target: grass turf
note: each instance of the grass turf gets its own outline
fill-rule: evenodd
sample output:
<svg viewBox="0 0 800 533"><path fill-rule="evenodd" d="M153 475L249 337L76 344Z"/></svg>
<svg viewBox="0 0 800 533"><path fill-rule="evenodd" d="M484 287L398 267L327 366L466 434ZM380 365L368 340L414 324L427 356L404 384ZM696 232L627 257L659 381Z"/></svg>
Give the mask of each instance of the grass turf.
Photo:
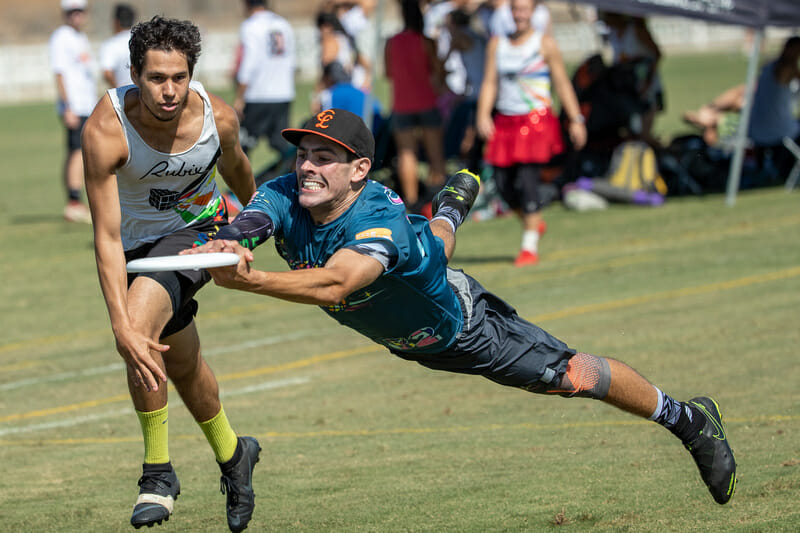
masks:
<svg viewBox="0 0 800 533"><path fill-rule="evenodd" d="M198 324L206 357L218 376L226 410L237 432L258 436L264 449L254 480L257 507L250 531L543 531L565 527L577 531L796 531L800 525L796 501L800 483L800 368L796 363L800 301L800 216L797 193L767 189L742 193L733 209L719 196L673 199L658 209L615 207L605 212L573 213L554 205L545 214L550 228L541 243L542 264L525 270L511 267L521 231L513 218L468 223L461 229L454 261L530 319L578 349L627 361L667 392L683 399L706 393L719 401L739 465L740 487L729 506L715 505L689 456L667 431L593 401L535 396L474 377L432 372L401 360L330 320L316 308L208 287L201 292ZM5 330L0 345L0 461L5 465L0 487L0 521L8 531L126 531L143 456L138 422L132 412L95 274L90 228L62 223L59 181L62 135L49 104L2 108L0 140L7 149L2 184L0 316ZM198 427L171 391L170 452L183 486L174 516L161 528L179 531L224 531L224 497L218 491L218 469ZM691 67L675 64L673 72L714 77L714 67L727 68L718 56ZM265 269L285 269L269 243L257 250L257 265Z"/></svg>

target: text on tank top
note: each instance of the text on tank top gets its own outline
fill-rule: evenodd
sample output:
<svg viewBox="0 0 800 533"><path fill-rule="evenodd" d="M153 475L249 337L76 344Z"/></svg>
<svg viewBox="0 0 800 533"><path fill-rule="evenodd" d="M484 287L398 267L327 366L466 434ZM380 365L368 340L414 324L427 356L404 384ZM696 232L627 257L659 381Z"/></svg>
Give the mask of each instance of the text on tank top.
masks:
<svg viewBox="0 0 800 533"><path fill-rule="evenodd" d="M220 214L223 207L220 194L216 186L216 163L221 153L220 142L208 94L200 83L192 81L189 88L203 98L204 116L202 131L196 142L188 149L178 153L165 153L154 149L145 142L128 119L124 111L124 98L126 93L136 87L132 85L108 90L113 106L121 122L128 148L129 155L125 164L116 170L122 219L121 232L123 247L126 251L156 240L161 237Z"/></svg>

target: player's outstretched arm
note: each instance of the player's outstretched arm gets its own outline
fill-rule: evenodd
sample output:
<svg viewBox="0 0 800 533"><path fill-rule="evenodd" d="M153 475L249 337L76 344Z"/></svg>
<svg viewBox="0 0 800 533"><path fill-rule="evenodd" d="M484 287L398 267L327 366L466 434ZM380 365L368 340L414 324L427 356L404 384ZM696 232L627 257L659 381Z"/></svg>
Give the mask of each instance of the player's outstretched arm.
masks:
<svg viewBox="0 0 800 533"><path fill-rule="evenodd" d="M377 260L348 249L338 250L322 268L301 269L283 272L267 272L253 269L250 264L254 259L252 252L235 241L221 240L214 240L199 247L181 252L181 254L216 252L228 252L237 253L242 260L235 266L208 269L216 284L223 287L266 295L294 302L325 306L339 304L350 294L376 280L384 271L383 265Z"/></svg>
<svg viewBox="0 0 800 533"><path fill-rule="evenodd" d="M166 351L169 347L159 343L135 328L129 314L127 293L127 278L124 255L120 232L121 214L115 170L127 160L128 153L121 127L107 94L99 103L87 121L82 134L82 145L86 191L92 215L97 268L101 287L120 355L132 369L136 377L135 383L143 384L148 390L157 390L160 382L166 382L166 376L151 355L149 350Z"/></svg>

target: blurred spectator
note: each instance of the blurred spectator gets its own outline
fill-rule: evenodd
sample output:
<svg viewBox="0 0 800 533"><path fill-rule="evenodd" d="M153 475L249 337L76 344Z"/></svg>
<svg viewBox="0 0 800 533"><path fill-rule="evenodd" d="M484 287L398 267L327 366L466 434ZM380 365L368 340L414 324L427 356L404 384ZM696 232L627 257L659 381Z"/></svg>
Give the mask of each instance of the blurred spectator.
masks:
<svg viewBox="0 0 800 533"><path fill-rule="evenodd" d="M102 43L99 53L99 61L103 77L107 84L111 87L118 87L131 84L129 42L131 29L136 20L135 9L131 5L122 2L114 7L112 25L114 35Z"/></svg>
<svg viewBox="0 0 800 533"><path fill-rule="evenodd" d="M436 52L443 65L445 76L445 90L441 91L438 97L438 106L444 122L448 121L460 97L465 94L467 81L466 67L459 51L453 45L449 22L451 13L456 10L471 12L470 0L446 0L430 4L426 8L423 15L423 34L436 42Z"/></svg>
<svg viewBox="0 0 800 533"><path fill-rule="evenodd" d="M312 106L312 113L316 114L323 110L333 108L344 109L353 113L364 119L368 94L351 84L350 78L338 62L331 62L323 69L322 82L324 89L318 93ZM377 125L381 120L381 109L378 100L374 98L370 98L373 125L371 129L375 134L378 129Z"/></svg>
<svg viewBox="0 0 800 533"><path fill-rule="evenodd" d="M450 158L453 153L463 162L459 166L464 166L474 173L480 174L482 162L483 141L476 133L475 121L478 95L482 84L485 62L487 38L472 27L473 15L464 9L456 9L448 15L447 28L451 36L451 48L459 54L465 70L466 81L463 95L453 111L446 130L445 141L445 155Z"/></svg>
<svg viewBox="0 0 800 533"><path fill-rule="evenodd" d="M786 41L779 56L762 68L754 95L752 112L748 132L749 136L756 145L763 146L779 145L783 137L797 138L800 133L800 128L796 116L796 106L800 73L798 62L800 58L800 37L794 36Z"/></svg>
<svg viewBox="0 0 800 533"><path fill-rule="evenodd" d="M295 96L295 45L293 29L287 20L268 9L266 0L244 0L246 18L240 26L236 63L236 91L233 106L240 119L240 141L243 151L247 154L258 145L260 138L266 137L268 144L278 155L278 162L292 149L279 133L289 126L290 108ZM232 218L250 198L237 198L230 190L224 194Z"/></svg>
<svg viewBox="0 0 800 533"><path fill-rule="evenodd" d="M316 24L319 32L321 71L330 63L337 62L342 66L350 78L353 85L365 91L369 91L371 84L371 78L369 72L370 64L366 57L360 52L353 37L347 33L334 12L322 11L317 15Z"/></svg>
<svg viewBox="0 0 800 533"><path fill-rule="evenodd" d="M796 109L800 76L798 65L800 58L800 37L794 36L786 40L779 56L764 66L759 76L755 92L748 130L749 137L756 146L760 163L765 164L765 157L770 157L779 176L786 176L794 161L793 155L783 146L782 140L785 136L797 141L800 136L800 124L797 119Z"/></svg>
<svg viewBox="0 0 800 533"><path fill-rule="evenodd" d="M289 126L290 106L295 97L295 45L293 29L287 20L268 9L265 0L244 0L247 18L240 25L240 59L236 78L237 88L233 107L240 116L240 142L246 154L257 145L261 137L266 137L270 146L281 157L291 149L279 132ZM245 204L250 198L239 199ZM233 208L239 207L233 201Z"/></svg>
<svg viewBox="0 0 800 533"><path fill-rule="evenodd" d="M67 195L67 203L64 210L64 219L71 222L92 223L88 208L81 200L83 185L83 163L81 153L81 130L97 101L97 88L93 73L94 64L91 47L88 38L82 30L87 18L88 0L61 0L60 4L63 15L64 24L57 28L50 37L49 48L52 70L55 75L58 100L57 111L65 127L67 135L67 149L63 170L63 179Z"/></svg>
<svg viewBox="0 0 800 533"><path fill-rule="evenodd" d="M511 5L509 0L502 0L495 3L493 11L488 22L489 32L491 36L498 35L511 35L515 30L515 26L513 17L511 11ZM531 19L531 24L534 30L543 33L552 34L552 20L549 9L542 1L537 1Z"/></svg>
<svg viewBox="0 0 800 533"><path fill-rule="evenodd" d="M410 212L421 212L424 204L429 204L429 199L420 197L417 150L419 139L425 149L430 169L427 182L434 191L444 184L445 172L445 161L443 153L443 140L442 119L437 107L437 95L441 92L443 84L443 69L436 52L436 43L423 34L424 23L420 6L417 0L401 0L401 8L405 29L387 40L385 47L385 68L392 87L392 128L397 148L399 191Z"/></svg>
<svg viewBox="0 0 800 533"><path fill-rule="evenodd" d="M660 145L653 136L652 131L656 113L664 110L664 94L658 68L662 55L659 47L652 36L643 17L631 16L609 12L602 12L599 17L608 29L608 40L613 53L613 63L618 64L630 63L636 71L641 67L644 71L639 77L638 91L644 106L640 126L632 128L632 133L646 142L656 147Z"/></svg>
<svg viewBox="0 0 800 533"><path fill-rule="evenodd" d="M684 112L683 117L684 121L701 129L703 139L709 147L718 144L725 120L729 113L739 113L743 107L745 94L745 85L741 84L730 88L721 93L710 102L697 109Z"/></svg>
<svg viewBox="0 0 800 533"><path fill-rule="evenodd" d="M565 69L560 51L553 37L535 30L531 24L535 0L511 0L511 7L516 29L510 36L500 35L492 37L487 47L485 72L477 109L477 124L479 133L488 140L486 159L494 168L497 187L505 202L521 216L523 227L521 250L514 264L519 267L538 263L538 242L546 227L540 213L542 203L539 193L539 180L542 165L564 150L560 124L552 109L551 79L568 119L569 134L575 149L581 149L586 139L586 130L574 91ZM492 109L498 111L492 119Z"/></svg>
<svg viewBox="0 0 800 533"><path fill-rule="evenodd" d="M762 69L755 91L752 110L747 135L756 147L769 148L781 148L784 136L795 139L800 135L800 124L797 119L797 103L800 90L800 70L797 65L800 58L800 37L790 37L785 43L779 56L765 65ZM725 90L708 103L695 110L686 111L683 115L684 121L702 129L703 140L710 146L717 144L720 138L720 130L728 114L739 113L744 106L745 92L745 85L741 84Z"/></svg>

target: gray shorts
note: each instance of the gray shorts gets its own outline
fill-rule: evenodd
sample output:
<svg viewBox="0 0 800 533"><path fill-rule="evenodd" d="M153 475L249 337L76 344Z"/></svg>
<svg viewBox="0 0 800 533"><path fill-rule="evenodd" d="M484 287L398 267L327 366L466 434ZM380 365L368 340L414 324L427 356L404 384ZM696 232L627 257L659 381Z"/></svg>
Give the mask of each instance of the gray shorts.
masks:
<svg viewBox="0 0 800 533"><path fill-rule="evenodd" d="M481 375L500 384L521 388L534 392L541 392L560 383L568 361L576 352L564 343L537 326L521 318L511 306L485 289L474 279L461 271L448 268L448 282L460 299L464 316L464 326L455 343L441 353L412 355L396 353L400 357L413 360L431 369L460 373Z"/></svg>

